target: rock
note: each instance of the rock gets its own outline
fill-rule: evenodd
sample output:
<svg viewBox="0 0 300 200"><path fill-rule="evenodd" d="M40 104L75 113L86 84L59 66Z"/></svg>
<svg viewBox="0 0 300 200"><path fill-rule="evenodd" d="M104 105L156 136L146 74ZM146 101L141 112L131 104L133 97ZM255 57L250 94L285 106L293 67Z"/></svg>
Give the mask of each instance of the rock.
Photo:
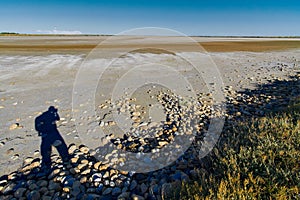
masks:
<svg viewBox="0 0 300 200"><path fill-rule="evenodd" d="M28 157L24 159L23 164L24 165L32 164L30 163L33 161L33 157Z"/></svg>
<svg viewBox="0 0 300 200"><path fill-rule="evenodd" d="M132 200L144 200L144 197L134 194L131 196Z"/></svg>
<svg viewBox="0 0 300 200"><path fill-rule="evenodd" d="M82 184L87 182L87 177L85 176L81 178L80 181Z"/></svg>
<svg viewBox="0 0 300 200"><path fill-rule="evenodd" d="M79 158L78 157L74 157L72 158L71 159L71 163L73 163L73 164L77 163L77 162Z"/></svg>
<svg viewBox="0 0 300 200"><path fill-rule="evenodd" d="M49 184L48 189L50 190L59 191L60 189L60 185L59 184L52 181L50 181Z"/></svg>
<svg viewBox="0 0 300 200"><path fill-rule="evenodd" d="M68 193L70 193L70 188L68 187L64 187L63 190L63 192Z"/></svg>
<svg viewBox="0 0 300 200"><path fill-rule="evenodd" d="M135 189L137 185L137 182L134 180L133 180L130 185L130 189L131 191Z"/></svg>
<svg viewBox="0 0 300 200"><path fill-rule="evenodd" d="M156 183L155 185L152 185L149 190L150 194L155 196L155 195L159 194L159 187Z"/></svg>
<svg viewBox="0 0 300 200"><path fill-rule="evenodd" d="M164 141L160 141L158 142L159 146L164 146L168 144L168 142Z"/></svg>
<svg viewBox="0 0 300 200"><path fill-rule="evenodd" d="M48 192L48 188L47 187L43 187L39 189L40 194L46 194Z"/></svg>
<svg viewBox="0 0 300 200"><path fill-rule="evenodd" d="M142 194L146 193L148 189L148 188L145 183L142 183L140 187L141 191Z"/></svg>
<svg viewBox="0 0 300 200"><path fill-rule="evenodd" d="M44 196L43 195L42 200L52 200L52 197L50 196Z"/></svg>
<svg viewBox="0 0 300 200"><path fill-rule="evenodd" d="M129 199L130 195L130 192L124 192L118 196L117 199L120 200L125 200Z"/></svg>
<svg viewBox="0 0 300 200"><path fill-rule="evenodd" d="M108 121L108 125L111 126L113 126L117 124L113 121Z"/></svg>
<svg viewBox="0 0 300 200"><path fill-rule="evenodd" d="M89 169L87 169L80 173L83 175L86 175L90 173L91 169L87 168Z"/></svg>
<svg viewBox="0 0 300 200"><path fill-rule="evenodd" d="M56 169L54 170L49 174L48 178L49 180L52 179L58 175L61 171L61 169ZM41 187L43 187L42 185ZM38 185L39 185L39 184L38 183Z"/></svg>
<svg viewBox="0 0 300 200"><path fill-rule="evenodd" d="M26 188L19 188L15 191L14 196L14 197L19 198L23 197L24 193L25 195Z"/></svg>
<svg viewBox="0 0 300 200"><path fill-rule="evenodd" d="M103 195L107 195L111 193L112 192L112 188L106 188L103 193Z"/></svg>
<svg viewBox="0 0 300 200"><path fill-rule="evenodd" d="M28 188L32 191L33 190L35 190L39 188L37 185L38 184L33 183L31 184L30 184Z"/></svg>
<svg viewBox="0 0 300 200"><path fill-rule="evenodd" d="M89 165L85 164L87 163L82 163L80 164L76 167L80 170L81 170Z"/></svg>
<svg viewBox="0 0 300 200"><path fill-rule="evenodd" d="M105 126L105 122L104 121L100 121L99 125L100 127L104 127Z"/></svg>
<svg viewBox="0 0 300 200"><path fill-rule="evenodd" d="M112 195L115 196L121 193L121 189L119 187L115 187L112 191Z"/></svg>
<svg viewBox="0 0 300 200"><path fill-rule="evenodd" d="M22 128L22 125L21 127L19 123L15 123L13 124L9 127L9 130L13 130L17 129Z"/></svg>
<svg viewBox="0 0 300 200"><path fill-rule="evenodd" d="M14 148L11 148L7 150L6 153L7 154L12 154L14 152Z"/></svg>
<svg viewBox="0 0 300 200"><path fill-rule="evenodd" d="M39 192L34 190L35 191L31 191L31 192L27 194L27 199L30 200L40 200L41 198L40 193Z"/></svg>
<svg viewBox="0 0 300 200"><path fill-rule="evenodd" d="M40 187L47 187L48 183L48 181L44 180L40 180L37 182L35 183Z"/></svg>
<svg viewBox="0 0 300 200"><path fill-rule="evenodd" d="M13 192L13 190L16 185L15 183L10 183L8 184L3 188L2 193L5 195L7 195Z"/></svg>
<svg viewBox="0 0 300 200"><path fill-rule="evenodd" d="M82 153L87 154L89 152L89 148L83 145L82 144L79 148L79 149Z"/></svg>
<svg viewBox="0 0 300 200"><path fill-rule="evenodd" d="M94 164L94 169L98 170L100 165L101 165L101 162L100 161Z"/></svg>
<svg viewBox="0 0 300 200"><path fill-rule="evenodd" d="M15 160L19 158L19 154L15 154L10 158L13 160Z"/></svg>
<svg viewBox="0 0 300 200"><path fill-rule="evenodd" d="M101 171L105 170L110 166L107 164L102 164L104 165L100 165L99 170Z"/></svg>
<svg viewBox="0 0 300 200"><path fill-rule="evenodd" d="M135 116L136 117L141 115L141 113L139 112L132 112L132 116Z"/></svg>
<svg viewBox="0 0 300 200"><path fill-rule="evenodd" d="M77 148L75 144L71 144L68 149L69 154L73 154Z"/></svg>
<svg viewBox="0 0 300 200"><path fill-rule="evenodd" d="M81 187L80 189L81 183L79 181L75 181L73 184L72 189L73 189L71 193L73 196L77 196L81 191Z"/></svg>
<svg viewBox="0 0 300 200"><path fill-rule="evenodd" d="M116 182L110 181L109 185L111 186L109 187L115 187L116 184L114 183Z"/></svg>
<svg viewBox="0 0 300 200"><path fill-rule="evenodd" d="M101 199L101 196L97 194L88 194L86 198L83 199L90 200L94 200Z"/></svg>

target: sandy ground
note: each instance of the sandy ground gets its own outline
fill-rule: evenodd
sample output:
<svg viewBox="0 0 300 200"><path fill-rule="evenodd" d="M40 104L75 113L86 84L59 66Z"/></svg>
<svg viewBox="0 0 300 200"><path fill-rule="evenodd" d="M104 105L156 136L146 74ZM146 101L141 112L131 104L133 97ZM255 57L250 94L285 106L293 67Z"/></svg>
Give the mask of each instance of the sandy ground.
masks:
<svg viewBox="0 0 300 200"><path fill-rule="evenodd" d="M40 157L39 151L40 139L34 129L34 119L51 105L57 106L62 120L58 123L59 130L68 144L73 143L78 144L82 143L77 131L72 110L72 100L74 81L82 63L93 62L88 56L89 51L99 43L108 37L0 37L0 143L0 153L3 157L0 161L0 176L18 169L26 157ZM254 88L256 84L266 83L269 79L279 78L286 79L300 68L300 50L299 46L300 40L292 39L275 39L211 38L194 38L208 48L209 54L219 71L225 86L231 86L238 91L248 88ZM125 72L133 68L136 63L153 61L164 63L168 62L172 63L177 56L182 56L187 54L192 57L195 50L192 45L181 42L180 38L174 37L164 43L165 38L159 37L127 37L113 41L116 43L101 46L101 51L106 50L107 55L102 55L103 63L111 62L116 52L138 49L133 52L120 57L115 67L106 72L101 84L97 98L104 99L112 93L111 89L118 78ZM193 70L188 67L177 66L177 70L185 74L193 82L197 83L201 78L194 76ZM168 77L169 74L160 74L159 72L149 75L155 77ZM173 53L161 51L166 47L171 47L175 49ZM146 72L138 71L138 75L142 76ZM12 127L18 122L19 127ZM87 83L97 80L88 80ZM90 69L92 74L94 69ZM101 103L100 99L97 103ZM220 50L221 45L223 50Z"/></svg>

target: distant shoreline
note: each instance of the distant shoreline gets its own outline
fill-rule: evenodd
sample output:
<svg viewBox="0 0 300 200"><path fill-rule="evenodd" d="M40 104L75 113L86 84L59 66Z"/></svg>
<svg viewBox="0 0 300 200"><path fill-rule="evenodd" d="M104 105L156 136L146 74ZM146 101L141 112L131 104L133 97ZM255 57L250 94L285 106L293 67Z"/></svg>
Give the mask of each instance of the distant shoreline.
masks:
<svg viewBox="0 0 300 200"><path fill-rule="evenodd" d="M36 34L18 33L2 32L1 31L0 36L51 36L67 36L65 37L76 36L80 37L83 36L115 36L112 34ZM219 35L221 36L215 35L216 36L208 35L187 35L190 37L210 38L293 38L300 39L300 36L233 36L227 35L229 36L223 35ZM154 36L160 37L164 37L164 36L154 35L148 35L146 36L156 37ZM171 36L165 36L166 37L173 37ZM139 36L144 36L142 35L136 35ZM134 36L133 34L132 36Z"/></svg>

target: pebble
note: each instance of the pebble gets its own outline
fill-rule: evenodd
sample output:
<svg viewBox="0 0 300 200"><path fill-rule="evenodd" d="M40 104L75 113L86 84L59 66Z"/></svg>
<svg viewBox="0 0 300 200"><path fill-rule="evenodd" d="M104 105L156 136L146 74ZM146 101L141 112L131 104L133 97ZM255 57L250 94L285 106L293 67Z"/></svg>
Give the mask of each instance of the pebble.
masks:
<svg viewBox="0 0 300 200"><path fill-rule="evenodd" d="M142 183L140 187L141 189L141 193L143 194L147 192L148 188L145 183Z"/></svg>
<svg viewBox="0 0 300 200"><path fill-rule="evenodd" d="M19 188L15 191L14 196L14 197L19 198L23 197L24 194L26 190L26 188Z"/></svg>
<svg viewBox="0 0 300 200"><path fill-rule="evenodd" d="M144 200L145 198L141 196L134 194L131 196L132 200Z"/></svg>
<svg viewBox="0 0 300 200"><path fill-rule="evenodd" d="M114 189L113 187L112 194L114 196L119 195L122 191L121 192L121 188L117 187L115 187Z"/></svg>
<svg viewBox="0 0 300 200"><path fill-rule="evenodd" d="M40 200L41 198L40 193L39 192L34 190L35 191L30 191L32 192L28 193L27 198L29 200Z"/></svg>
<svg viewBox="0 0 300 200"><path fill-rule="evenodd" d="M69 154L73 154L77 148L75 144L71 144L68 149Z"/></svg>
<svg viewBox="0 0 300 200"><path fill-rule="evenodd" d="M138 186L137 181L133 180L130 185L130 190L134 190L137 186L137 184Z"/></svg>
<svg viewBox="0 0 300 200"><path fill-rule="evenodd" d="M13 130L22 128L22 127L19 123L16 123L12 124L9 128L9 130Z"/></svg>
<svg viewBox="0 0 300 200"><path fill-rule="evenodd" d="M103 193L103 195L107 195L111 193L112 192L112 188L106 188Z"/></svg>

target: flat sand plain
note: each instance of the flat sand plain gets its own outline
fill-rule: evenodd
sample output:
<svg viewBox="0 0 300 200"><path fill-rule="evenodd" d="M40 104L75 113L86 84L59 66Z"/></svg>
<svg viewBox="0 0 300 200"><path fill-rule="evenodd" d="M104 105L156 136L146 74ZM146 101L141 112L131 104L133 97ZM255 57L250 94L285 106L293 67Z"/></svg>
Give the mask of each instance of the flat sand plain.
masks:
<svg viewBox="0 0 300 200"><path fill-rule="evenodd" d="M2 158L0 162L0 176L16 170L22 166L23 160L27 157L40 157L39 149L40 139L34 129L34 120L36 116L52 105L57 107L62 120L58 124L59 130L68 144L72 143L81 144L82 142L76 130L72 110L72 97L75 78L81 64L93 49L100 43L106 40L109 36L1 36L0 41L0 152ZM255 88L257 84L262 84L275 79L285 79L299 71L300 61L300 39L266 38L201 38L193 37L208 53L218 68L225 86L231 86L236 90L243 90L249 88ZM161 37L123 36L108 45L104 43L99 48L108 52L107 61L111 59L110 52L131 50L130 54L120 59L122 66L121 70L127 70L133 67L135 63L129 63L128 57L142 61L142 59L159 61L168 59L172 60L177 55L193 53L195 49L194 45L183 42L180 37ZM118 68L114 71L110 71L105 78L102 93L109 96L111 86L118 76ZM172 48L175 52L164 51L165 48ZM188 70L182 69L188 75L192 75ZM191 77L196 83L197 77Z"/></svg>

